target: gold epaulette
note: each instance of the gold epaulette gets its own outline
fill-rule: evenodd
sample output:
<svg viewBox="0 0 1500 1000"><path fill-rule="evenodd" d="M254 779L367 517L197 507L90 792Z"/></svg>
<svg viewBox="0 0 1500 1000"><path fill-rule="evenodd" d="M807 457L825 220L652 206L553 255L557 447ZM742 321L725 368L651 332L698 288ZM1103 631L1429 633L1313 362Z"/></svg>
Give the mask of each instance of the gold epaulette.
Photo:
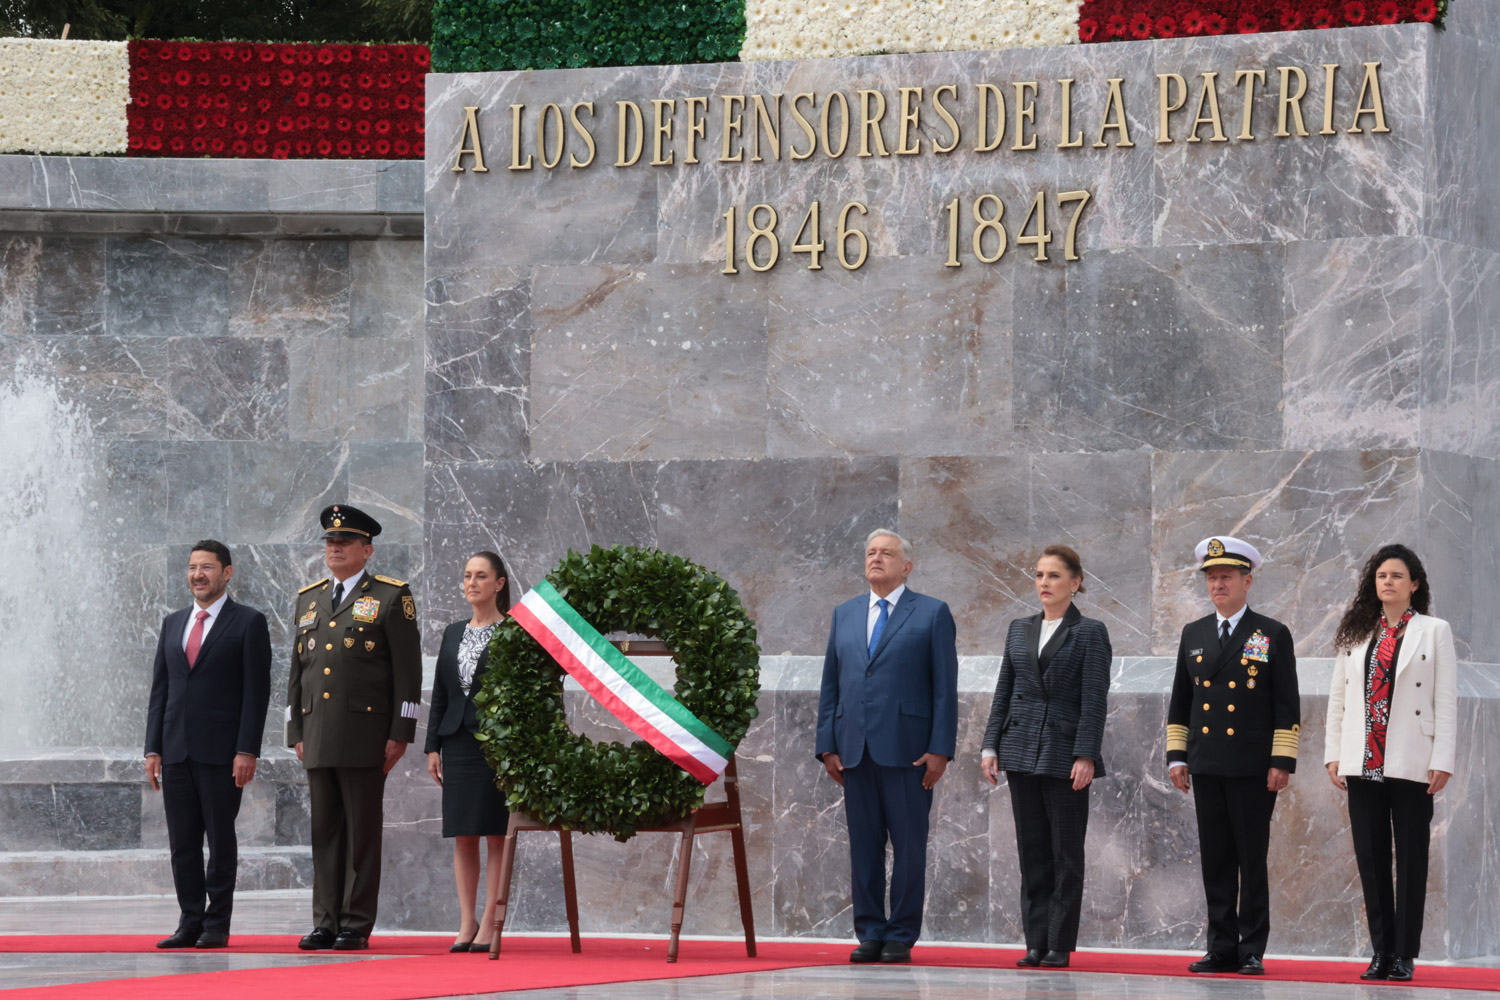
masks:
<svg viewBox="0 0 1500 1000"><path fill-rule="evenodd" d="M1272 756L1288 757L1296 759L1298 754L1300 735L1300 725L1294 725L1289 729L1277 729L1273 731Z"/></svg>
<svg viewBox="0 0 1500 1000"><path fill-rule="evenodd" d="M306 592L326 583L328 578L325 577L305 586L298 591L299 595Z"/></svg>
<svg viewBox="0 0 1500 1000"><path fill-rule="evenodd" d="M1188 748L1188 726L1178 724L1167 724L1167 731L1166 748L1167 752L1186 752Z"/></svg>
<svg viewBox="0 0 1500 1000"><path fill-rule="evenodd" d="M374 576L376 580L395 586L400 587L407 586L407 581L402 580L378 574Z"/></svg>

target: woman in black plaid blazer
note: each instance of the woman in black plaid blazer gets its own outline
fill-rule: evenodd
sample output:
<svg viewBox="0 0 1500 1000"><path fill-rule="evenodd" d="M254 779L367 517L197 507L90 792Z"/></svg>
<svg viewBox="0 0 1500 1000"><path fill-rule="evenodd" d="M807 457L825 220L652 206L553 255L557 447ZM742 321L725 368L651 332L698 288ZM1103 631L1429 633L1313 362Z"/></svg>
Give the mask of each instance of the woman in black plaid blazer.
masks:
<svg viewBox="0 0 1500 1000"><path fill-rule="evenodd" d="M1056 545L1046 548L1036 567L1035 581L1043 612L1011 621L983 745L982 771L992 784L998 784L998 771L1006 771L1017 833L1022 882L1022 912L1027 952L1016 964L1023 967L1066 967L1076 944L1081 905L1090 783L1105 774L1101 751L1113 650L1105 624L1082 616L1072 599L1085 590L1080 559L1071 547Z"/></svg>

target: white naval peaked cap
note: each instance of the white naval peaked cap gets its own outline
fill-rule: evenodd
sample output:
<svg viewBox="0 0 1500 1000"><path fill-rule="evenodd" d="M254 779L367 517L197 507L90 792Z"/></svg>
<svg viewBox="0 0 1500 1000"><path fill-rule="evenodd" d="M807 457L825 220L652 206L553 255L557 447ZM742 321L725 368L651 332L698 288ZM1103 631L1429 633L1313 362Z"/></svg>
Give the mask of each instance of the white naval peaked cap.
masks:
<svg viewBox="0 0 1500 1000"><path fill-rule="evenodd" d="M1200 564L1200 569L1205 570L1214 566L1232 566L1249 570L1259 569L1263 561L1261 554L1253 545L1240 539L1225 535L1207 538L1199 542L1194 551L1194 557Z"/></svg>

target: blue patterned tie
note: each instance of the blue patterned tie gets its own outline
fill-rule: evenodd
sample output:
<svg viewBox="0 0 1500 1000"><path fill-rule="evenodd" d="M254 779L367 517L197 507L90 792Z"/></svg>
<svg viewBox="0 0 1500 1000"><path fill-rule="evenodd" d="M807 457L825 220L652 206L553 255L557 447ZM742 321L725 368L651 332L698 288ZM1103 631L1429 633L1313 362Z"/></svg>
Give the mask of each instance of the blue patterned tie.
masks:
<svg viewBox="0 0 1500 1000"><path fill-rule="evenodd" d="M885 599L878 599L879 613L871 634L869 645L869 656L873 656L888 620L889 602Z"/></svg>

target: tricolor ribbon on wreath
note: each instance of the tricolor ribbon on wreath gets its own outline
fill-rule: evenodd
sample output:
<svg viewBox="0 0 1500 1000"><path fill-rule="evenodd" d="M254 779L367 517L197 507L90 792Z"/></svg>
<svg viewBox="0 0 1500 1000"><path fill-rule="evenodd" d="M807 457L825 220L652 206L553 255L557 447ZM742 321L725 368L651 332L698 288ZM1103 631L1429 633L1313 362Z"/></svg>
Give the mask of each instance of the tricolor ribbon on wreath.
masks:
<svg viewBox="0 0 1500 1000"><path fill-rule="evenodd" d="M704 784L710 784L725 770L734 749L621 652L579 614L546 580L527 592L511 611L512 617L604 708L642 739Z"/></svg>

